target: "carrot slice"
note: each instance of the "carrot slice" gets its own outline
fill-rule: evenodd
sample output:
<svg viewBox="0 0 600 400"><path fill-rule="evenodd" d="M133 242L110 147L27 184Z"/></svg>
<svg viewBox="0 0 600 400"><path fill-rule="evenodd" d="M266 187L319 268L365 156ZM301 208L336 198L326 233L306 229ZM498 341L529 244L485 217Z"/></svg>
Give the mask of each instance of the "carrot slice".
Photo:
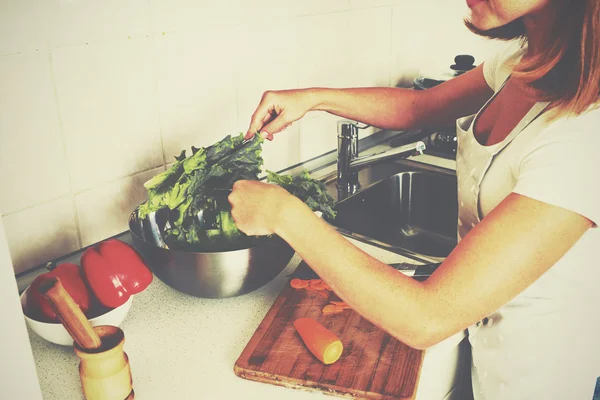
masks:
<svg viewBox="0 0 600 400"><path fill-rule="evenodd" d="M326 305L322 310L322 313L325 314L338 313L342 311L343 310L339 308L335 305L329 304L330 305Z"/></svg>
<svg viewBox="0 0 600 400"><path fill-rule="evenodd" d="M303 317L295 320L293 324L306 346L312 354L324 364L331 364L337 361L340 357L343 351L343 345L340 339L332 332L326 328L317 321L311 318Z"/></svg>
<svg viewBox="0 0 600 400"><path fill-rule="evenodd" d="M290 286L294 288L299 289L308 287L308 281L296 278L295 278L290 281Z"/></svg>

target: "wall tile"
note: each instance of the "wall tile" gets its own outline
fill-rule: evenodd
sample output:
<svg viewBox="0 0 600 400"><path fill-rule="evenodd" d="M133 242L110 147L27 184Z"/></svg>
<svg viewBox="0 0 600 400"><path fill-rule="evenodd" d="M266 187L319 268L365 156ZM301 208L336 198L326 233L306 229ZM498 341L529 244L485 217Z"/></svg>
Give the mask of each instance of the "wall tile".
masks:
<svg viewBox="0 0 600 400"><path fill-rule="evenodd" d="M239 125L237 115L236 89L234 64L244 62L238 55L238 48L235 41L236 32L224 29L193 33L183 33L169 34L157 38L157 56L159 92L164 154L168 163L185 148L189 156L191 146L207 146L229 134L236 135L247 128L247 121Z"/></svg>
<svg viewBox="0 0 600 400"><path fill-rule="evenodd" d="M82 241L82 246L86 246L128 230L128 218L132 211L140 204L147 199L147 193L142 184L165 169L161 167L152 170L143 172L117 181L109 183L79 194L75 196Z"/></svg>
<svg viewBox="0 0 600 400"><path fill-rule="evenodd" d="M350 9L350 0L306 0L302 1L296 2L287 6L294 8L296 15L312 15L330 13L344 11Z"/></svg>
<svg viewBox="0 0 600 400"><path fill-rule="evenodd" d="M297 49L298 35L297 24L292 20L286 20L259 27L247 26L241 30L239 45L239 59L245 62L236 63L237 87L238 87L237 104L239 119L239 127L243 132L248 129L252 115L258 106L263 93L268 90L294 89L298 87L297 63L298 59ZM277 136L275 141L264 143L263 148L264 167L270 170L277 171L300 161L299 144L299 124L297 122Z"/></svg>
<svg viewBox="0 0 600 400"><path fill-rule="evenodd" d="M264 170L268 170L276 172L303 161L300 144L302 139L300 132L300 121L276 135L273 141L264 141L263 148Z"/></svg>
<svg viewBox="0 0 600 400"><path fill-rule="evenodd" d="M48 15L50 11L57 5L58 0L15 0L13 1L3 1L0 6L0 55L5 54L16 53L39 50L42 51L46 49L46 33L49 28Z"/></svg>
<svg viewBox="0 0 600 400"><path fill-rule="evenodd" d="M302 15L311 15L336 12L349 10L349 0L308 0L289 2L278 0L229 0L220 2L205 0L150 0L152 28L155 33L167 32L167 33L204 30L208 27L231 27L241 24L251 22L256 26L269 26L280 19L290 17Z"/></svg>
<svg viewBox="0 0 600 400"><path fill-rule="evenodd" d="M300 36L299 87L356 87L389 86L390 64L391 10L386 8L373 9L315 16L303 18L300 27ZM300 129L301 147L301 156L303 160L337 149L337 121L340 117L324 114L310 113L301 122ZM371 131L361 132L363 137L368 135Z"/></svg>
<svg viewBox="0 0 600 400"><path fill-rule="evenodd" d="M244 0L213 1L205 0L149 0L152 28L155 33L160 33L164 32L169 33L204 30L208 27L225 26L232 26L240 23L244 17L244 9L242 6Z"/></svg>
<svg viewBox="0 0 600 400"><path fill-rule="evenodd" d="M91 188L102 182L110 181L163 164L154 63L151 39L123 40L119 43L59 48L53 54L54 71L56 78L58 99L61 112L72 178L75 192Z"/></svg>
<svg viewBox="0 0 600 400"><path fill-rule="evenodd" d="M354 9L359 8L370 8L388 6L394 5L395 1L399 0L349 0L349 6Z"/></svg>
<svg viewBox="0 0 600 400"><path fill-rule="evenodd" d="M337 149L337 121L341 118L322 112L312 112L300 121L300 156L302 160L306 160L333 150Z"/></svg>
<svg viewBox="0 0 600 400"><path fill-rule="evenodd" d="M47 35L48 40L53 48L71 45L89 44L117 40L125 40L129 37L138 37L150 34L150 17L148 0L105 0L101 1L85 0L61 0L59 6L53 7L48 16L50 28Z"/></svg>
<svg viewBox="0 0 600 400"><path fill-rule="evenodd" d="M53 259L77 250L79 245L73 202L72 197L68 196L30 208L3 217L6 233L16 274Z"/></svg>
<svg viewBox="0 0 600 400"><path fill-rule="evenodd" d="M463 24L463 18L469 14L466 6L458 7L449 3L442 4L434 0L425 0L420 2L402 2L402 6L394 7L392 19L392 51L393 63L391 84L398 86L404 86L411 85L414 78L421 75L447 70L453 63L455 56L459 54L469 54L474 56L476 65L482 62L504 46L503 42L484 39L470 32ZM435 14L428 11L435 9Z"/></svg>
<svg viewBox="0 0 600 400"><path fill-rule="evenodd" d="M0 123L0 179L2 186L0 193L0 213L9 213L65 195L71 191L66 156L63 142L61 138L59 120L47 53L34 51L10 56L0 56L0 108L1 112Z"/></svg>
<svg viewBox="0 0 600 400"><path fill-rule="evenodd" d="M298 87L298 70L297 66L299 58L298 49L298 27L293 19L288 21L255 28L251 26L246 26L240 29L239 46L239 62L235 63L236 67L236 79L238 91L238 106L240 121L243 126L249 125L253 113L260 102L262 94L268 90L294 89Z"/></svg>
<svg viewBox="0 0 600 400"><path fill-rule="evenodd" d="M298 46L300 55L299 68L299 83L301 87L312 86L343 87L358 86L389 86L390 60L391 10L386 8L372 9L314 16L302 18L299 32L300 42Z"/></svg>

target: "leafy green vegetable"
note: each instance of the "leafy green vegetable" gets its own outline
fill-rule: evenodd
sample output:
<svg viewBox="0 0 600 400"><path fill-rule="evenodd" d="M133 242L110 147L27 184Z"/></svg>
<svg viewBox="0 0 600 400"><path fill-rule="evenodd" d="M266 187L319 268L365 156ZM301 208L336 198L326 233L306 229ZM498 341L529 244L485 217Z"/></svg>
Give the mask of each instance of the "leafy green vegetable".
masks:
<svg viewBox="0 0 600 400"><path fill-rule="evenodd" d="M333 208L335 204L332 197L326 192L326 188L323 182L313 179L305 169L298 176L284 175L279 175L271 171L267 171L267 182L276 184L284 188L289 192L303 201L314 211L318 211L322 212L325 219L333 220L337 214Z"/></svg>
<svg viewBox="0 0 600 400"><path fill-rule="evenodd" d="M229 203L226 199L228 192L216 189L230 189L237 180L257 180L264 162L262 155L263 138L257 135L250 142L244 142L244 133L234 137L228 135L220 141L206 148L192 148L192 155L186 158L184 150L170 169L155 176L144 184L148 194L148 200L139 206L138 217L142 219L159 210L168 214L169 223L165 232L165 241L170 248L204 251L232 250L245 247L260 238L247 236L238 229L231 215ZM310 177L308 172L304 171L298 176L280 175L268 170L267 182L279 185L301 199L314 211L321 211L326 218L335 218L334 199L327 194L323 183ZM199 220L198 213L202 212L203 220Z"/></svg>

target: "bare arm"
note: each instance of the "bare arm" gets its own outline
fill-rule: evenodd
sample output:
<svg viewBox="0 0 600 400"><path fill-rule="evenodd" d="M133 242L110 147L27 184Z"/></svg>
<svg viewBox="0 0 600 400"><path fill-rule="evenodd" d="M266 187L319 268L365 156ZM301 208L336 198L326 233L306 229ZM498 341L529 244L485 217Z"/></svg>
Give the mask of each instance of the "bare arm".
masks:
<svg viewBox="0 0 600 400"><path fill-rule="evenodd" d="M338 116L362 122L379 128L400 130L443 127L454 124L456 119L476 112L493 93L484 79L482 64L471 71L428 90L420 91L410 89L382 87L337 89L317 88L266 92L252 117L248 137L257 132L266 132L270 138L310 111L325 111Z"/></svg>
<svg viewBox="0 0 600 400"><path fill-rule="evenodd" d="M318 218L299 199L276 193L279 188L270 188L264 194L264 183L252 182L238 182L231 197L234 217L239 228L250 234L264 234L272 230L289 243L298 253L334 290L346 302L365 318L410 346L417 348L427 348L457 333L495 311L529 286L561 258L592 224L589 220L576 213L516 194L511 194L464 238L429 279L424 282L415 281L365 253L343 237L324 221ZM253 226L269 226L273 227L263 231L252 232ZM236 207L237 202L245 205L240 208ZM275 209L281 210L276 215L272 215Z"/></svg>

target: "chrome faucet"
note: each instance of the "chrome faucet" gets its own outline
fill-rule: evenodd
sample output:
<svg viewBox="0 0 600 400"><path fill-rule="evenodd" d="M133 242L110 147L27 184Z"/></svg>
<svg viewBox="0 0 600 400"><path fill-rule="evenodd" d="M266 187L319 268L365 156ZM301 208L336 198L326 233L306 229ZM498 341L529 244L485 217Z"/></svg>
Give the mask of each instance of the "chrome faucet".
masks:
<svg viewBox="0 0 600 400"><path fill-rule="evenodd" d="M396 159L406 158L415 155L422 154L426 147L423 141L418 141L389 150L370 155L359 157L358 142L358 130L368 128L369 124L361 126L358 122L344 119L337 122L338 138L337 161L337 179L338 201L357 192L359 188L358 173L359 168L366 165L379 163Z"/></svg>

